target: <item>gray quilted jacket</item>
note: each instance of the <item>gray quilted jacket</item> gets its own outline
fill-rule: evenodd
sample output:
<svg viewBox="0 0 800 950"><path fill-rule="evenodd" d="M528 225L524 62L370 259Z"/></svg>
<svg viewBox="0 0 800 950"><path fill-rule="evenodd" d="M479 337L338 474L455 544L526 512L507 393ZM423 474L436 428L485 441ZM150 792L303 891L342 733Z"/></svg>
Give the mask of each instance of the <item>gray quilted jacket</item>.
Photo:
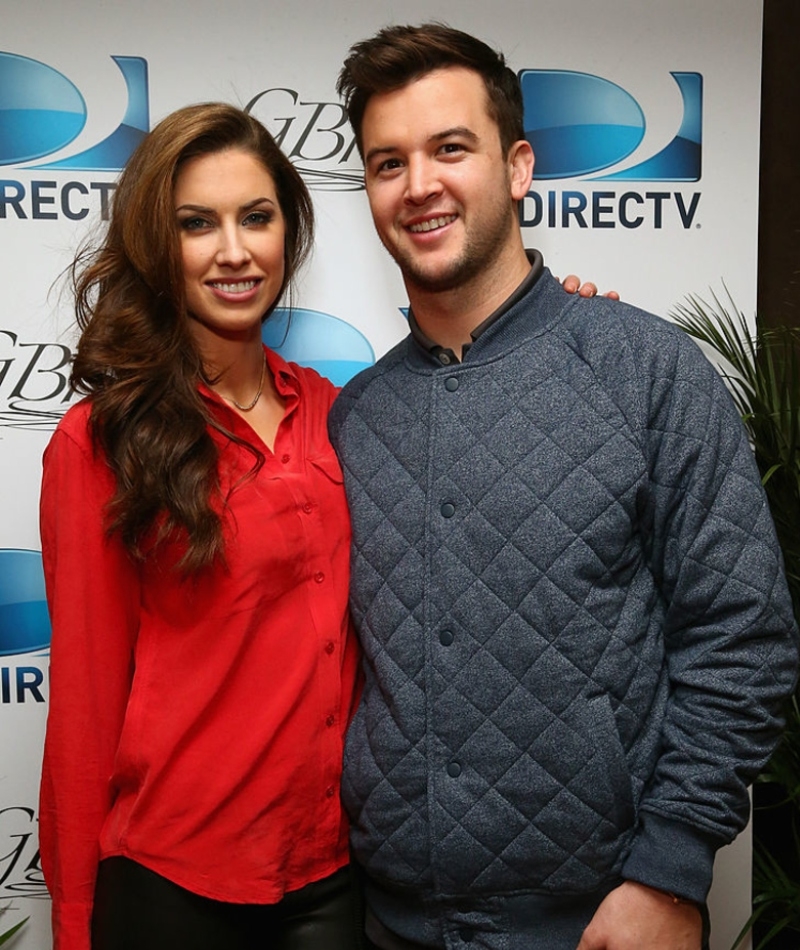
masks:
<svg viewBox="0 0 800 950"><path fill-rule="evenodd" d="M347 739L343 792L356 856L372 879L395 892L469 908L497 895L598 893L623 876L703 901L710 883L714 852L744 826L748 812L747 785L767 759L780 729L779 704L794 684L797 655L794 624L770 515L744 431L718 374L686 335L661 319L615 301L569 297L545 269L530 291L475 341L462 363L445 367L410 337L343 389L331 412L330 433L343 465L353 523L352 608L365 652L366 689Z"/></svg>

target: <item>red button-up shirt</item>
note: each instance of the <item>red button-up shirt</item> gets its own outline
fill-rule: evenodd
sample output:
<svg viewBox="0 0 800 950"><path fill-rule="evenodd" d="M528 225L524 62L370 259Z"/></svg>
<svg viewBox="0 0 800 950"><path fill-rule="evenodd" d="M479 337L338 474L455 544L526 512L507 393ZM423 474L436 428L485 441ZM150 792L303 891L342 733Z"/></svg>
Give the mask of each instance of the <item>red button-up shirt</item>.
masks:
<svg viewBox="0 0 800 950"><path fill-rule="evenodd" d="M226 562L183 582L173 568L182 551L176 543L137 566L103 526L103 511L115 485L103 456L94 453L87 429L90 405L86 400L67 412L45 452L41 507L42 548L52 627L50 704L41 795L41 856L53 903L56 950L87 950L96 865L104 856L125 855L195 893L222 901L271 904L288 892L329 874L347 862L347 824L340 805L339 787L344 736L356 693L358 657L347 611L350 531L340 468L327 437L326 414L337 392L329 382L268 352L268 365L287 407L271 453L245 422L207 389L202 394L225 427L261 449L266 461L256 476L242 478L254 464L251 453L212 430L220 450L220 477L223 494L234 484L226 517Z"/></svg>

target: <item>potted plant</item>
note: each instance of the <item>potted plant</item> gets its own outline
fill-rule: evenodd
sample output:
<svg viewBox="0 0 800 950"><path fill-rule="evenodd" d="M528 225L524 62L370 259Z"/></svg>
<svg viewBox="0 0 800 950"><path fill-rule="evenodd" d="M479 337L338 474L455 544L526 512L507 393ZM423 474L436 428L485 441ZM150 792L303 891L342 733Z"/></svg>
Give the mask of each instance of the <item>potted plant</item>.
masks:
<svg viewBox="0 0 800 950"><path fill-rule="evenodd" d="M712 352L749 433L783 553L795 617L800 618L800 329L791 327L767 328L757 319L754 333L731 299L729 309L713 294L711 304L693 295L671 315L676 324ZM756 818L762 809L768 810L768 820L755 821L753 869L753 913L732 948L740 946L752 926L758 924L758 942L755 950L795 950L800 944L800 685L786 706L786 728L782 741L755 786Z"/></svg>

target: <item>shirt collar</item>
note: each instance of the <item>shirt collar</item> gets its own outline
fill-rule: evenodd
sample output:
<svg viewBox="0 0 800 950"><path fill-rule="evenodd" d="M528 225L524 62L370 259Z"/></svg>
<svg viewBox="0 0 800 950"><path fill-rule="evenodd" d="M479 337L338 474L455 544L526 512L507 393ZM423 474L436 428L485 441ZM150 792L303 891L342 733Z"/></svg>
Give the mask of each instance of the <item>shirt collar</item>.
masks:
<svg viewBox="0 0 800 950"><path fill-rule="evenodd" d="M289 401L288 406L292 405L291 401L299 396L299 381L293 366L272 350L265 346L263 346L268 370L272 375L278 393ZM225 409L232 415L237 416L228 404L201 379L198 383L198 391L205 400Z"/></svg>
<svg viewBox="0 0 800 950"><path fill-rule="evenodd" d="M529 292L542 274L544 267L543 257L540 252L534 249L527 249L526 254L531 266L527 275L507 299L470 332L471 343L466 343L462 348L462 355L466 355L471 345L487 330ZM409 309L408 317L410 333L418 345L444 366L460 362L453 350L440 346L428 337L419 326L411 309Z"/></svg>

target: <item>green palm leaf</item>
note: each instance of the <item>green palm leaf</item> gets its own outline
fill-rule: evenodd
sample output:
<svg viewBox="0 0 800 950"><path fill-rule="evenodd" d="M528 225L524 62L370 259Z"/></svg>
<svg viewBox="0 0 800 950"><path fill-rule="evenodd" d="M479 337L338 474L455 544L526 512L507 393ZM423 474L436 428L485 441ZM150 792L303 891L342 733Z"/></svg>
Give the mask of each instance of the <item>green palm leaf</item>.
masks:
<svg viewBox="0 0 800 950"><path fill-rule="evenodd" d="M26 917L21 921L4 933L0 934L0 946L4 944L20 930L29 918Z"/></svg>

